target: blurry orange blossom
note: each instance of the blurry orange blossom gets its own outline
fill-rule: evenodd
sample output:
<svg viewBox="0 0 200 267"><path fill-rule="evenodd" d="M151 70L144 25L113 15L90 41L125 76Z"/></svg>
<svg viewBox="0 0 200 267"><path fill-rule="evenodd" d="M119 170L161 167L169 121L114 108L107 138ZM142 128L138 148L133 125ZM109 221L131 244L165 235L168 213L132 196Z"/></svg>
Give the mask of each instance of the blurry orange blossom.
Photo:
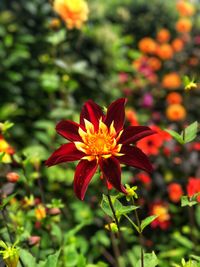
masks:
<svg viewBox="0 0 200 267"><path fill-rule="evenodd" d="M170 45L166 43L164 44L163 44L157 47L157 51L156 52L159 57L163 60L167 60L172 58L173 56L173 50L171 46L172 45Z"/></svg>
<svg viewBox="0 0 200 267"><path fill-rule="evenodd" d="M173 105L169 105L166 110L166 114L167 118L171 121L179 121L185 119L186 115L186 111L184 107L185 106L183 106L179 104L171 104Z"/></svg>
<svg viewBox="0 0 200 267"><path fill-rule="evenodd" d="M191 16L193 15L195 11L194 7L191 3L181 0L177 3L176 7L178 11L181 16Z"/></svg>
<svg viewBox="0 0 200 267"><path fill-rule="evenodd" d="M20 177L18 173L14 172L11 172L7 173L6 177L8 182L15 183L19 180L19 176Z"/></svg>
<svg viewBox="0 0 200 267"><path fill-rule="evenodd" d="M192 23L190 19L184 17L182 18L181 18L177 21L176 26L176 30L181 33L186 33L190 32L192 27Z"/></svg>
<svg viewBox="0 0 200 267"><path fill-rule="evenodd" d="M168 186L168 190L169 198L170 200L175 203L179 202L181 198L183 195L183 191L181 185L177 183L172 183Z"/></svg>
<svg viewBox="0 0 200 267"><path fill-rule="evenodd" d="M164 88L171 89L175 89L180 87L181 85L181 79L179 75L175 72L170 73L165 75L164 76L162 80L162 85Z"/></svg>
<svg viewBox="0 0 200 267"><path fill-rule="evenodd" d="M168 30L164 28L162 29L158 32L156 37L157 41L161 43L165 43L169 41L170 39L170 34L169 30Z"/></svg>
<svg viewBox="0 0 200 267"><path fill-rule="evenodd" d="M182 101L182 97L179 93L175 92L172 92L168 94L166 100L168 104L180 104Z"/></svg>
<svg viewBox="0 0 200 267"><path fill-rule="evenodd" d="M65 22L69 30L75 28L80 29L83 23L87 20L89 11L87 3L83 0L54 0L54 2L53 7L56 13L58 13Z"/></svg>
<svg viewBox="0 0 200 267"><path fill-rule="evenodd" d="M153 228L157 228L158 227L164 230L165 230L169 227L171 218L169 213L167 204L159 202L158 203L154 203L151 208L151 215L154 215L159 216L151 223L151 227Z"/></svg>
<svg viewBox="0 0 200 267"><path fill-rule="evenodd" d="M162 64L161 65L161 61L157 58L155 57L151 57L148 59L148 63L152 70L153 69L155 71L159 70L160 69Z"/></svg>
<svg viewBox="0 0 200 267"><path fill-rule="evenodd" d="M133 109L129 108L125 110L125 114L127 119L130 123L130 125L134 126L138 126L139 125L136 113Z"/></svg>
<svg viewBox="0 0 200 267"><path fill-rule="evenodd" d="M139 50L145 53L154 54L156 50L157 46L156 42L151 38L149 37L144 37L144 38L140 40L138 46L139 46Z"/></svg>
<svg viewBox="0 0 200 267"><path fill-rule="evenodd" d="M35 215L38 221L40 221L46 217L46 211L45 207L41 204L39 204L37 208L35 210Z"/></svg>
<svg viewBox="0 0 200 267"><path fill-rule="evenodd" d="M182 39L178 38L177 38L173 40L171 44L173 49L175 52L179 52L183 50L184 46L184 43Z"/></svg>

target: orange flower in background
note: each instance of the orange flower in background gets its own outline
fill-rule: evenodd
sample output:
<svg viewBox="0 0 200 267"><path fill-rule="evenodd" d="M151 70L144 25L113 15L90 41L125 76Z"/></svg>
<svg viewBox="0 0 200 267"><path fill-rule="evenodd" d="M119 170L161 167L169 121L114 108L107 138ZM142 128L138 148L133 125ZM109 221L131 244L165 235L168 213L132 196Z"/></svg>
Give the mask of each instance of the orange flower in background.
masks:
<svg viewBox="0 0 200 267"><path fill-rule="evenodd" d="M177 183L172 183L168 186L167 190L168 189L169 198L172 202L176 203L180 201L180 200L183 195L183 191L181 185Z"/></svg>
<svg viewBox="0 0 200 267"><path fill-rule="evenodd" d="M59 14L66 24L69 30L70 29L76 28L79 29L81 28L83 23L88 20L88 15L89 11L87 3L83 0L54 0L53 9L54 7L55 12Z"/></svg>
<svg viewBox="0 0 200 267"><path fill-rule="evenodd" d="M151 227L154 228L161 228L163 230L167 230L170 225L170 220L171 218L168 209L168 205L164 203L160 202L156 203L154 203L151 208L150 215L154 215L159 216L151 223Z"/></svg>
<svg viewBox="0 0 200 267"><path fill-rule="evenodd" d="M1 134L0 137L0 154L1 152L5 153L2 159L2 162L5 163L10 163L11 161L11 156L9 155L13 155L15 151L14 150L8 143Z"/></svg>
<svg viewBox="0 0 200 267"><path fill-rule="evenodd" d="M192 23L190 19L186 18L180 18L177 22L175 28L176 26L176 30L181 33L187 33L191 31L192 27Z"/></svg>
<svg viewBox="0 0 200 267"><path fill-rule="evenodd" d="M185 106L183 106L179 104L171 104L173 105L169 105L166 110L166 117L171 121L179 121L185 119L186 115L186 111L184 107Z"/></svg>
<svg viewBox="0 0 200 267"><path fill-rule="evenodd" d="M179 52L183 50L184 46L184 43L182 39L178 38L177 38L173 40L171 44L173 49L175 52Z"/></svg>
<svg viewBox="0 0 200 267"><path fill-rule="evenodd" d="M191 16L193 15L195 11L194 7L191 3L181 0L180 2L179 0L176 6L176 7L178 11L181 16Z"/></svg>
<svg viewBox="0 0 200 267"><path fill-rule="evenodd" d="M164 76L162 80L162 85L164 88L171 89L176 89L180 87L181 85L181 79L179 75L175 72L170 73L165 75Z"/></svg>
<svg viewBox="0 0 200 267"><path fill-rule="evenodd" d="M172 46L168 44L163 44L157 47L157 51L156 52L159 57L163 60L167 60L172 59L174 54L173 51Z"/></svg>
<svg viewBox="0 0 200 267"><path fill-rule="evenodd" d="M8 182L15 183L19 180L20 177L18 173L14 172L10 172L8 173L7 173L6 177Z"/></svg>
<svg viewBox="0 0 200 267"><path fill-rule="evenodd" d="M136 113L133 109L129 108L125 110L125 114L126 118L130 123L130 125L134 126L138 126L139 125Z"/></svg>
<svg viewBox="0 0 200 267"><path fill-rule="evenodd" d="M159 59L155 57L151 57L148 59L148 63L152 70L156 71L160 69L162 65L161 61Z"/></svg>
<svg viewBox="0 0 200 267"><path fill-rule="evenodd" d="M148 37L144 37L144 38L140 40L138 46L139 46L139 50L145 53L154 54L156 51L157 45L155 41L151 38Z"/></svg>
<svg viewBox="0 0 200 267"><path fill-rule="evenodd" d="M35 215L38 221L39 221L43 220L46 216L46 211L45 207L41 204L39 204L37 208L35 210Z"/></svg>
<svg viewBox="0 0 200 267"><path fill-rule="evenodd" d="M175 92L172 92L168 94L166 100L168 104L178 104L182 103L182 99L183 100L181 95L179 93Z"/></svg>
<svg viewBox="0 0 200 267"><path fill-rule="evenodd" d="M169 41L171 36L169 30L168 30L164 28L162 29L158 32L156 37L157 41L161 43L165 43Z"/></svg>

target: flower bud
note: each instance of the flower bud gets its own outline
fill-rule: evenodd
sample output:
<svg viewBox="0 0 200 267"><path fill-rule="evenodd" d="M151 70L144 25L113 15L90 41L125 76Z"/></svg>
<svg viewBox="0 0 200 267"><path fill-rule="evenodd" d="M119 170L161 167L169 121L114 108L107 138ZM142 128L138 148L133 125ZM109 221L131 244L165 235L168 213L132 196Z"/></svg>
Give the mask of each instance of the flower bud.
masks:
<svg viewBox="0 0 200 267"><path fill-rule="evenodd" d="M39 236L30 236L28 239L28 243L31 247L32 246L36 245L40 243L41 237Z"/></svg>
<svg viewBox="0 0 200 267"><path fill-rule="evenodd" d="M116 224L117 223L111 223L106 225L105 224L105 228L108 230L114 232L112 233L117 233L118 232L118 228Z"/></svg>
<svg viewBox="0 0 200 267"><path fill-rule="evenodd" d="M18 173L14 172L11 172L7 173L6 177L8 182L15 183L19 180L19 176L20 177Z"/></svg>

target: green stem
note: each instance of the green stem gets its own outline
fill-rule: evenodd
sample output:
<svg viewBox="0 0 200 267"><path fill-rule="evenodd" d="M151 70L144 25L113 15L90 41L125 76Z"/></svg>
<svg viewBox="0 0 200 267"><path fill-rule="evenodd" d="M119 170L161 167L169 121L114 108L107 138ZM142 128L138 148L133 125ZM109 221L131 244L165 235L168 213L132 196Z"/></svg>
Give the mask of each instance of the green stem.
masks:
<svg viewBox="0 0 200 267"><path fill-rule="evenodd" d="M5 208L2 210L2 215L6 229L7 229L8 235L10 239L10 241L13 245L14 242L13 237L8 226L6 213ZM19 261L22 267L25 267L20 257L19 256Z"/></svg>
<svg viewBox="0 0 200 267"><path fill-rule="evenodd" d="M138 227L139 230L138 234L139 232L139 237L141 249L141 267L144 267L144 256L143 241L143 236L142 231L141 224L137 210L137 209L134 210L135 214L136 220ZM132 199L133 205L135 204L134 201L133 197Z"/></svg>
<svg viewBox="0 0 200 267"><path fill-rule="evenodd" d="M118 229L118 236L119 240L123 240L120 238L122 237L121 232L121 231L118 219L116 215L116 213L111 199L109 189L108 192L107 196L109 204L113 214L114 219ZM120 258L120 251L116 243L115 244L115 240L112 240L113 245L114 244L116 259L117 267L120 267L119 256ZM113 235L110 227L111 237L112 239L112 235Z"/></svg>
<svg viewBox="0 0 200 267"><path fill-rule="evenodd" d="M108 189L108 195L107 195L110 207L112 211L114 219L115 219L115 222L117 226L119 233L121 233L121 231L118 219L116 215L116 213L113 205L112 202L109 191Z"/></svg>

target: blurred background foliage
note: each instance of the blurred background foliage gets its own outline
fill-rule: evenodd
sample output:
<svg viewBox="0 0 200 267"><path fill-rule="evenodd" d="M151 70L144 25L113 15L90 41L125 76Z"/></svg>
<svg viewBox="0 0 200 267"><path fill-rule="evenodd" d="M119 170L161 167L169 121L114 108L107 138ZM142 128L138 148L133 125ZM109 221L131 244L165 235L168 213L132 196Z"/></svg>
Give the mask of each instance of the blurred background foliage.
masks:
<svg viewBox="0 0 200 267"><path fill-rule="evenodd" d="M37 259L42 259L62 246L60 266L67 267L75 266L100 267L110 266L107 262L111 248L109 233L104 231L104 226L108 220L100 209L99 204L103 188L98 173L94 178L84 202L76 201L72 187L75 164L57 166L47 169L43 164L53 150L65 141L55 133L55 124L63 118L78 121L81 108L85 101L92 99L100 105L105 106L117 98L127 96L128 106L132 113L131 118L127 115L128 124L132 122L135 115L137 123L149 125L155 124L162 128L170 128L180 131L186 126L199 118L199 89L186 93L182 83L171 91L163 87L162 79L168 72L177 72L180 77L187 75L199 79L200 41L196 41L200 36L200 7L198 2L194 2L196 11L192 18L193 27L189 35L183 36L185 44L184 50L174 55L173 59L162 61L162 67L156 74L156 82L153 82L136 68L133 62L139 60L143 52L137 47L140 40L145 37L155 38L158 31L163 28L168 28L172 39L179 37L175 25L180 16L176 9L174 0L165 1L159 0L128 0L88 1L90 13L88 21L81 30L69 30L53 11L51 3L45 0L28 1L24 0L0 0L0 95L0 122L11 121L15 124L4 136L15 150L15 163L5 164L0 168L2 192L8 194L17 191L17 197L7 209L12 230L24 245L27 246L27 238L33 235L41 236L40 246L34 246L29 249ZM155 250L159 257L162 267L172 266L182 258L200 252L198 227L200 226L199 207L194 211L196 218L193 236L196 240L195 249L190 239L192 225L188 226L187 208L180 209L180 203L170 203L167 186L172 182L179 182L186 192L188 177L200 177L199 160L199 140L185 147L178 146L175 141L171 140L166 144L159 147L160 153L150 155L156 171L151 177L150 185L136 176L138 172L124 167L123 183L130 182L139 185L140 204L144 207L141 216L150 215L149 203L165 202L170 213L170 227L161 232L160 228L145 232L145 244L147 251ZM137 235L125 224L124 238L127 242L128 250L123 254L122 266L133 266L139 258L140 251ZM187 116L179 120L174 120L166 115L167 103L166 99L170 91L178 92L183 99L183 105ZM35 211L42 200L39 189L41 180L45 195L45 202L52 208L62 209L62 214L44 216L43 221L35 219ZM17 185L12 185L5 180L6 172L15 170L21 175ZM147 105L143 97L149 93L152 103ZM0 232L4 239L9 239L3 226ZM55 201L53 199L62 199L63 206ZM27 200L29 208L23 206ZM54 242L49 244L49 237ZM30 199L32 194L34 201ZM192 150L194 144L196 149Z"/></svg>

